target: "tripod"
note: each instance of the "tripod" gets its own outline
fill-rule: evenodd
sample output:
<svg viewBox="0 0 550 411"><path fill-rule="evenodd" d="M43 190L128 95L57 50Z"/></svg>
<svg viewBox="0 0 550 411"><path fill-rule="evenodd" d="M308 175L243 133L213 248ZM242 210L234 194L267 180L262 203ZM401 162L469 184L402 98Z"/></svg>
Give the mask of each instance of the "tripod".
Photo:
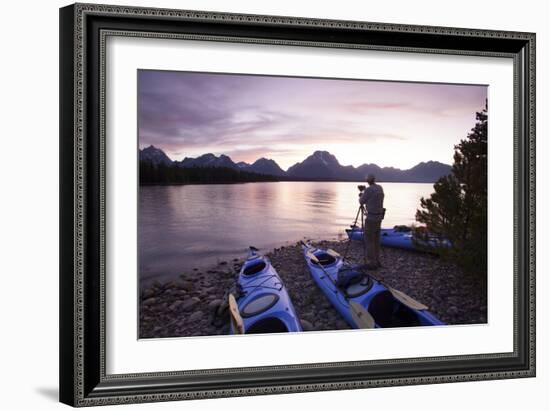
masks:
<svg viewBox="0 0 550 411"><path fill-rule="evenodd" d="M363 205L360 205L356 214L356 216L354 222L352 226L351 225L352 229L357 227L357 221L360 215L361 217L361 227L363 234L363 238L364 248L363 252L364 258L364 262L366 265L366 243L364 229L364 215L365 211ZM343 261L346 261L348 252L349 251L349 247L352 240L350 235L350 237L346 246L343 258Z"/></svg>

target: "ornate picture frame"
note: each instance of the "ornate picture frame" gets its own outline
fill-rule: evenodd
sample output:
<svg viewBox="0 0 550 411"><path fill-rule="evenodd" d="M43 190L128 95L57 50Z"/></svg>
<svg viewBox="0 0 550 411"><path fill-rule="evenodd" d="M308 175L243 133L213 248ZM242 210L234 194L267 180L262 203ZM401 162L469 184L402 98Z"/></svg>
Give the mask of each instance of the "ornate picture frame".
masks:
<svg viewBox="0 0 550 411"><path fill-rule="evenodd" d="M84 4L76 4L60 9L60 250L60 401L75 406L83 406L345 389L528 377L535 377L535 34L531 33L298 18ZM106 184L106 112L105 105L106 77L105 62L106 39L110 36L168 39L188 39L208 41L348 49L357 49L442 55L462 55L512 59L514 75L514 217L513 351L450 356L397 359L384 359L250 367L115 374L106 373L106 255L105 234L108 228L105 210Z"/></svg>

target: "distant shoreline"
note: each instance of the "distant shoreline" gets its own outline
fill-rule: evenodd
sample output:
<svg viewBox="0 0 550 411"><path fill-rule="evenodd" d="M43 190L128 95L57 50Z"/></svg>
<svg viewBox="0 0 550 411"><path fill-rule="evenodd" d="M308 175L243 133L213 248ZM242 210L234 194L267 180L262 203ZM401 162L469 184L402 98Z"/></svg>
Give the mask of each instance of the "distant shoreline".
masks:
<svg viewBox="0 0 550 411"><path fill-rule="evenodd" d="M303 182L332 183L336 182L349 183L355 183L360 184L366 182L362 180L330 180L326 179L316 180L308 180L301 179L297 180L287 180L265 181L245 181L223 182L184 182L180 183L176 182L158 183L139 182L139 186L171 186L194 185L229 185L263 183L270 183L293 182ZM436 182L410 181L385 181L379 180L378 183L395 183L418 184L428 184L432 185Z"/></svg>

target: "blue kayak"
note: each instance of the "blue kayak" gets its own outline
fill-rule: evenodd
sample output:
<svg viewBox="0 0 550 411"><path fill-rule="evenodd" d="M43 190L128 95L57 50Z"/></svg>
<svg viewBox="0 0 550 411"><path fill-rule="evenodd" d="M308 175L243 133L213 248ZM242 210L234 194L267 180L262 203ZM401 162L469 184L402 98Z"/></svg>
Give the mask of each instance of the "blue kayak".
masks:
<svg viewBox="0 0 550 411"><path fill-rule="evenodd" d="M352 328L359 328L353 319L350 304L353 301L365 308L374 320L376 328L445 325L424 306L399 291L390 288L362 271L359 267L349 265L343 261L342 257L332 250L319 249L304 243L303 248L306 263L315 282L335 308ZM308 254L312 253L320 263L314 262ZM331 277L327 279L327 274Z"/></svg>
<svg viewBox="0 0 550 411"><path fill-rule="evenodd" d="M380 242L381 246L404 249L414 251L425 251L430 248L444 247L447 248L451 246L450 242L445 239L441 240L434 236L429 237L428 241L424 243L418 240L419 248L413 243L412 230L396 227L392 229L381 229ZM363 241L363 231L361 227L353 226L349 229L345 229L350 240Z"/></svg>
<svg viewBox="0 0 550 411"><path fill-rule="evenodd" d="M285 286L268 258L258 253L252 246L249 253L240 271L238 278L238 294L236 300L244 328L244 334L292 332L302 331L301 325ZM236 333L232 322L230 329L231 334Z"/></svg>

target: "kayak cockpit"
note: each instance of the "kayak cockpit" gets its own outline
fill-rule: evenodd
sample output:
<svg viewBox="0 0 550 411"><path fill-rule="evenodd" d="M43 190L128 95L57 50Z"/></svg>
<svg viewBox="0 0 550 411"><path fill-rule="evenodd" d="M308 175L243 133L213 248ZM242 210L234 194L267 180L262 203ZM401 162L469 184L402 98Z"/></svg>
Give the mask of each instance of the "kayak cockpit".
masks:
<svg viewBox="0 0 550 411"><path fill-rule="evenodd" d="M333 256L323 251L319 251L314 253L315 257L319 260L319 263L312 261L311 262L314 266L318 265L327 266L334 264L336 262L336 258Z"/></svg>
<svg viewBox="0 0 550 411"><path fill-rule="evenodd" d="M254 261L246 265L243 270L243 275L247 276L251 276L259 273L263 271L266 267L266 263L263 259L259 259L256 261Z"/></svg>
<svg viewBox="0 0 550 411"><path fill-rule="evenodd" d="M368 310L374 319L377 325L382 328L401 327L417 326L421 325L419 318L414 311L395 299L390 291L386 290L374 296L369 305Z"/></svg>
<svg viewBox="0 0 550 411"><path fill-rule="evenodd" d="M289 332L289 330L285 323L279 318L271 317L268 317L260 319L247 328L246 333L249 334L279 333L285 332Z"/></svg>

